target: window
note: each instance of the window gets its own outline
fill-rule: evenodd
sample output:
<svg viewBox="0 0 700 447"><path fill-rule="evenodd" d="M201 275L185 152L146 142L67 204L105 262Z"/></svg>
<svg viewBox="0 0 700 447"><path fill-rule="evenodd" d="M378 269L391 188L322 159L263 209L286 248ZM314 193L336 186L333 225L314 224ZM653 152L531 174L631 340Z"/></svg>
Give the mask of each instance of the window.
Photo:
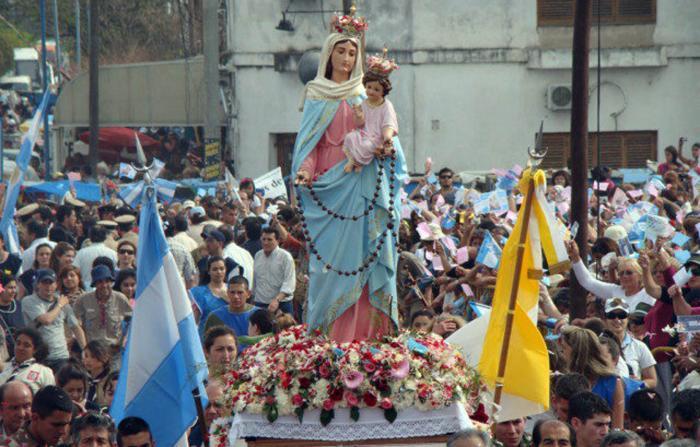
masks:
<svg viewBox="0 0 700 447"><path fill-rule="evenodd" d="M656 0L592 0L592 24L596 23L598 12L600 10L601 23L608 25L643 24L656 23ZM574 17L576 0L537 0L538 26L572 26Z"/></svg>
<svg viewBox="0 0 700 447"><path fill-rule="evenodd" d="M632 131L630 132L601 132L600 137L601 144L600 159L600 165L605 165L614 168L645 168L647 160L657 160L657 131ZM544 133L543 138L543 144L548 150L541 166L546 169L551 168L555 169L572 166L569 133ZM588 139L588 163L589 169L597 165L597 133L591 132Z"/></svg>

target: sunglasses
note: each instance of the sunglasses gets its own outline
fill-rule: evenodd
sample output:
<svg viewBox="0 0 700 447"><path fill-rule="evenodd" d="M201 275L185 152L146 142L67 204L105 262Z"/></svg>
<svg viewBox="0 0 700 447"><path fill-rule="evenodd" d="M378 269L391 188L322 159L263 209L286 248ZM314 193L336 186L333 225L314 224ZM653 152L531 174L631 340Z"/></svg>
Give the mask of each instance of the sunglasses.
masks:
<svg viewBox="0 0 700 447"><path fill-rule="evenodd" d="M614 319L623 320L627 318L628 314L620 312L613 312L605 314L606 319Z"/></svg>
<svg viewBox="0 0 700 447"><path fill-rule="evenodd" d="M133 255L135 252L132 250L124 249L120 249L119 252L119 254L126 254Z"/></svg>
<svg viewBox="0 0 700 447"><path fill-rule="evenodd" d="M442 175L441 174L440 179L450 179L453 177L450 175Z"/></svg>

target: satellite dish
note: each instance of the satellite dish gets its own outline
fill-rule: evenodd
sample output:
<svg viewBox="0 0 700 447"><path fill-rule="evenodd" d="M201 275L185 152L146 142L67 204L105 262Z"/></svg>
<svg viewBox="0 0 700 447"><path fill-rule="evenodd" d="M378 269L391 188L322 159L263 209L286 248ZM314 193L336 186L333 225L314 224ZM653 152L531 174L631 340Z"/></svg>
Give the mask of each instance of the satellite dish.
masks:
<svg viewBox="0 0 700 447"><path fill-rule="evenodd" d="M318 68L320 61L320 53L317 51L305 51L301 57L298 64L298 72L300 81L305 84L314 79L317 73Z"/></svg>

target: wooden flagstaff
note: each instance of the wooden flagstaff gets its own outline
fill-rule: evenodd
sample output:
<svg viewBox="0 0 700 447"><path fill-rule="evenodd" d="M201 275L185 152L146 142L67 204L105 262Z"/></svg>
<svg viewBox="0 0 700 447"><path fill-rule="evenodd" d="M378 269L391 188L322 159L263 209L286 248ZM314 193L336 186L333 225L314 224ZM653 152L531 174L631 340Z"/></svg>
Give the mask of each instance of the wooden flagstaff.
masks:
<svg viewBox="0 0 700 447"><path fill-rule="evenodd" d="M515 310L516 306L527 237L529 229L529 223L532 207L532 203L534 192L534 177L531 172L527 188L527 194L522 217L523 219L521 230L518 242L516 260L513 281L511 290L502 346L497 375L495 382L494 407L494 413L496 413L501 401L510 342L513 327ZM536 169L547 151L542 151L542 123L537 138L535 153L528 151L529 156L528 165L532 170Z"/></svg>

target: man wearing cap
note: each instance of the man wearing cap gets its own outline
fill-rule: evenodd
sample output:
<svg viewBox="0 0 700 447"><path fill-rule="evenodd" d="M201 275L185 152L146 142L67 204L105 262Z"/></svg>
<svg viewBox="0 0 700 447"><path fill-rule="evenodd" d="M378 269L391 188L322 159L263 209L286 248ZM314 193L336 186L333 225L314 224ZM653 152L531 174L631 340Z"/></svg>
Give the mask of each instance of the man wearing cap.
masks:
<svg viewBox="0 0 700 447"><path fill-rule="evenodd" d="M39 245L44 243L49 245L53 248L56 244L55 242L49 240L48 235L48 226L35 219L31 219L27 224L25 228L25 232L27 239L28 245L22 254L22 270L25 271L32 269L34 264L36 248Z"/></svg>
<svg viewBox="0 0 700 447"><path fill-rule="evenodd" d="M112 346L118 344L121 334L121 325L124 317L131 314L132 310L126 297L121 293L112 289L114 279L111 271L106 265L97 265L91 272L93 291L86 293L79 297L73 307L76 316L81 322L85 331L87 341L100 340Z"/></svg>
<svg viewBox="0 0 700 447"><path fill-rule="evenodd" d="M22 299L22 312L26 326L37 328L44 340L48 345L49 351L45 364L57 372L68 360L69 354L66 341L65 330L66 324L70 327L81 348L86 344L85 335L69 303L69 299L64 295L57 296L56 292L57 286L55 272L50 269L39 269L36 274L34 293Z"/></svg>
<svg viewBox="0 0 700 447"><path fill-rule="evenodd" d="M207 267L210 257L215 256L223 257L223 250L226 240L225 235L217 229L212 227L206 227L202 234L202 236L205 241L207 255L201 258L197 264L200 274L200 285L205 285L209 283L210 279ZM225 257L224 259L226 267L226 278L228 278L234 269L238 270L237 274L241 275L244 273L243 268L232 259Z"/></svg>
<svg viewBox="0 0 700 447"><path fill-rule="evenodd" d="M118 261L117 252L105 244L107 237L107 231L102 225L95 225L89 230L90 245L79 250L76 255L73 264L79 268L83 279L85 291L92 291L92 281L91 274L94 260L98 257L104 256L112 260L115 266Z"/></svg>
<svg viewBox="0 0 700 447"><path fill-rule="evenodd" d="M49 239L54 242L66 242L75 247L77 243L77 239L74 233L76 228L77 220L76 210L71 205L60 205L56 211L56 222L49 232Z"/></svg>
<svg viewBox="0 0 700 447"><path fill-rule="evenodd" d="M198 245L202 244L204 240L202 236L202 231L205 225L205 221L207 220L206 213L203 207L199 206L196 206L191 208L188 212L188 216L190 220L190 224L187 233Z"/></svg>
<svg viewBox="0 0 700 447"><path fill-rule="evenodd" d="M115 221L118 225L117 232L119 237L119 241L123 240L127 240L131 242L136 246L138 246L138 235L133 229L134 225L136 222L136 217L131 214L123 214L116 217Z"/></svg>
<svg viewBox="0 0 700 447"><path fill-rule="evenodd" d="M612 332L621 346L623 353L620 357L616 366L617 372L620 377L632 377L645 383L646 387L652 389L656 387L657 381L657 376L654 367L657 364L649 349L643 342L632 337L627 330L629 313L629 305L621 298L615 297L606 300L604 311L604 321L606 328Z"/></svg>

